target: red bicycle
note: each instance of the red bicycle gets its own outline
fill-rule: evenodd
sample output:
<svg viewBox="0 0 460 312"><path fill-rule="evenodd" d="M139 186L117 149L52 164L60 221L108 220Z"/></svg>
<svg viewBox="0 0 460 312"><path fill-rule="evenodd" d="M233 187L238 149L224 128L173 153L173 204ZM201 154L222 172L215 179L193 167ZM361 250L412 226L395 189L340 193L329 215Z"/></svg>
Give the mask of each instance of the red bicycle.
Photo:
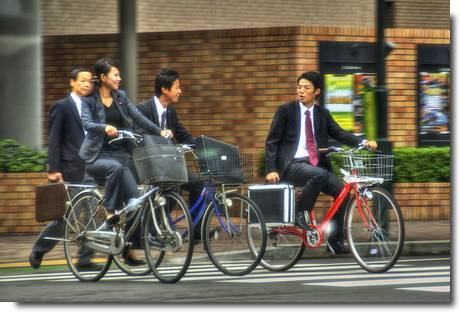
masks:
<svg viewBox="0 0 460 312"><path fill-rule="evenodd" d="M361 267L369 272L384 272L390 269L397 261L402 251L404 240L404 221L399 205L392 195L379 184L392 179L393 165L393 156L361 151L363 146L348 150L331 146L329 155L336 154L343 162L340 169L345 183L341 192L324 215L322 222L318 224L313 211L305 215L309 230L301 229L292 224L270 227L267 223L268 237L266 250L260 265L271 271L284 271L295 265L302 255L306 247L313 248L328 245L327 236L328 228L331 220L348 196L349 201L346 207L344 229L348 244L354 258Z"/></svg>

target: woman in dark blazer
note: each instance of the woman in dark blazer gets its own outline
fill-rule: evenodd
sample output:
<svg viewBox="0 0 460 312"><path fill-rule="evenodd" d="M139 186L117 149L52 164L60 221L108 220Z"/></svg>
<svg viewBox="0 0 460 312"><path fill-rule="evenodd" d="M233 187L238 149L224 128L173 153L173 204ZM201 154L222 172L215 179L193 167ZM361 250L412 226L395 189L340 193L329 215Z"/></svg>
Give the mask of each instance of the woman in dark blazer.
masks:
<svg viewBox="0 0 460 312"><path fill-rule="evenodd" d="M114 212L123 208L123 203L128 203L139 196L136 181L129 167L132 149L128 142L122 142L118 144L109 144L110 140L117 136L118 129L132 129L131 118L146 131L152 134L166 136L170 135L167 130L163 131L141 114L129 100L125 93L118 89L121 79L119 70L112 59L104 58L97 61L94 68L97 81L97 88L91 96L82 99L82 122L87 133L81 147L79 155L86 163L86 172L97 180L105 180L105 207L107 211L107 217L109 225L118 222L118 216Z"/></svg>

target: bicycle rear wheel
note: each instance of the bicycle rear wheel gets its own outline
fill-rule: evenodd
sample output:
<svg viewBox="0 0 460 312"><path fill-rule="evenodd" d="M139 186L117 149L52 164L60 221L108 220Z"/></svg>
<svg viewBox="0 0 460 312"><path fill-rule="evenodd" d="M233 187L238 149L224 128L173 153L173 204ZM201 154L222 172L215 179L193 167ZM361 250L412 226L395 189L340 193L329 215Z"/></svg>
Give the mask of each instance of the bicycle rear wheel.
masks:
<svg viewBox="0 0 460 312"><path fill-rule="evenodd" d="M225 205L217 199L215 208L212 202L208 205L203 219L204 233L201 234L204 241L204 246L213 264L222 272L227 275L240 276L250 273L260 262L264 254L267 241L267 232L265 223L262 214L256 204L248 198L239 194L234 193L226 194L226 203Z"/></svg>
<svg viewBox="0 0 460 312"><path fill-rule="evenodd" d="M193 224L186 204L182 197L174 192L169 192L161 195L166 201L166 205L158 207L157 203L149 203L144 224L143 235L146 258L150 268L156 277L163 283L175 283L183 277L189 266L192 258L193 248Z"/></svg>
<svg viewBox="0 0 460 312"><path fill-rule="evenodd" d="M404 242L404 222L399 205L389 192L379 186L375 186L368 188L364 195L359 197L360 203L362 209L359 209L356 199L352 200L347 208L346 227L346 232L349 245L352 253L355 259L362 268L369 272L384 272L390 269L396 262L401 254Z"/></svg>
<svg viewBox="0 0 460 312"><path fill-rule="evenodd" d="M266 269L272 271L284 271L289 269L296 264L304 253L305 247L301 238L295 235L284 233L283 234L282 227L274 227L268 229L267 246L264 256L260 263Z"/></svg>
<svg viewBox="0 0 460 312"><path fill-rule="evenodd" d="M66 224L64 238L64 250L67 263L72 273L81 281L96 281L103 277L110 267L112 260L112 256L93 250L86 245L87 240L86 235L86 231L94 231L100 227L106 220L106 216L103 205L100 204L101 198L98 194L93 191L83 191L72 200L72 204L65 217ZM97 266L88 266L90 258L92 263Z"/></svg>

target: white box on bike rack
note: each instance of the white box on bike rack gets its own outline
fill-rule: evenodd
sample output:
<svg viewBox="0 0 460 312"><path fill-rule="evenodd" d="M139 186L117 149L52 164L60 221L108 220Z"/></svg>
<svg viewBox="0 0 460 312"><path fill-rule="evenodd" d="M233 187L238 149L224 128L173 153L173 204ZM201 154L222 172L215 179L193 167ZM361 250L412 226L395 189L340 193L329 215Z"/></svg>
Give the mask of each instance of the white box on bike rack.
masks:
<svg viewBox="0 0 460 312"><path fill-rule="evenodd" d="M295 190L293 185L285 184L275 184L273 185L266 184L262 185L253 185L248 187L248 197L254 201L262 211L267 226L293 225L295 218Z"/></svg>

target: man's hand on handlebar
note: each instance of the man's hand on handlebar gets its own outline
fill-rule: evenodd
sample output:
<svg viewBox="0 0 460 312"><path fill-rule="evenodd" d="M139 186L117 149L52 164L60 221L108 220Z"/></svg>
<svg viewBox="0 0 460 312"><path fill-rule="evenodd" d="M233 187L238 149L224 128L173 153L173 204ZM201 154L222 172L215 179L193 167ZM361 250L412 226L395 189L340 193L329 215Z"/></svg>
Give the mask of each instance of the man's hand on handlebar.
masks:
<svg viewBox="0 0 460 312"><path fill-rule="evenodd" d="M160 133L161 136L166 139L172 139L173 137L173 132L171 130L167 129L166 130L162 130Z"/></svg>
<svg viewBox="0 0 460 312"><path fill-rule="evenodd" d="M277 172L271 172L266 175L266 180L268 183L275 184L279 182L280 180L279 176Z"/></svg>
<svg viewBox="0 0 460 312"><path fill-rule="evenodd" d="M364 143L364 147L365 147L371 150L376 150L378 146L376 141L368 141Z"/></svg>
<svg viewBox="0 0 460 312"><path fill-rule="evenodd" d="M107 125L105 128L105 130L106 134L110 137L116 137L118 135L118 131L117 128L114 127L110 125Z"/></svg>

